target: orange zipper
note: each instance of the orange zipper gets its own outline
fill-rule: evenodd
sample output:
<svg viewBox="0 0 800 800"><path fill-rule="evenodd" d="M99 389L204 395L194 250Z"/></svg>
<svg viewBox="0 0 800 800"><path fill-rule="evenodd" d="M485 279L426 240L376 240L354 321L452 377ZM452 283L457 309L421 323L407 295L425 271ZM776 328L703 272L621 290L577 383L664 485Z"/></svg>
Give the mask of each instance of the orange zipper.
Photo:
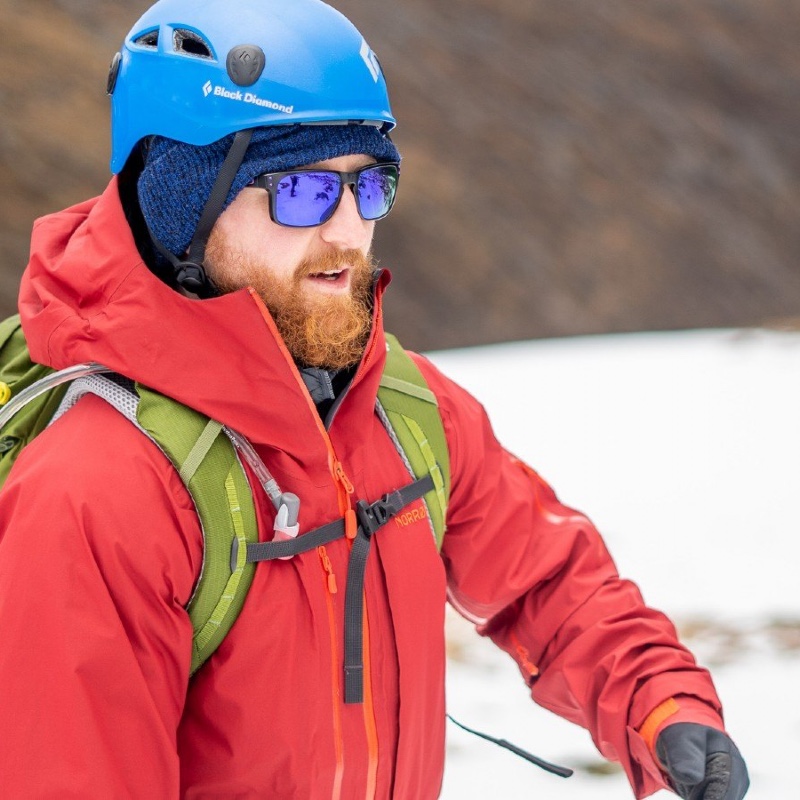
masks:
<svg viewBox="0 0 800 800"><path fill-rule="evenodd" d="M367 609L365 601L364 605L363 626L364 682L364 692L363 713L368 745L368 762L366 796L366 800L373 800L376 796L377 787L378 753L379 755L377 728L375 716L371 680L370 641Z"/></svg>
<svg viewBox="0 0 800 800"><path fill-rule="evenodd" d="M317 548L322 563L327 589L326 597L331 637L335 745L337 766L332 799L337 800L341 797L344 766L344 749L340 706L342 695L342 676L337 639L337 627L332 595L337 592L336 581L331 562L324 545ZM345 521L345 533L350 545L357 534L357 520L351 499L356 490L337 457L328 432L318 414L315 406L298 372L296 378L302 388L328 452L328 466L337 488L339 510ZM377 777L377 737L370 679L365 677L364 713L369 755L369 771L367 785L367 800L375 797ZM293 364L293 359L275 326L270 314L257 292L251 287L249 291L267 325L272 331L279 346L289 362ZM365 603L364 629L365 673L369 675L368 634ZM371 358L375 340L373 335L369 352L365 354L364 362Z"/></svg>
<svg viewBox="0 0 800 800"><path fill-rule="evenodd" d="M357 533L357 521L355 511L352 507L351 498L355 491L354 487L344 471L342 464L338 460L334 460L332 467L332 471L340 489L339 500L340 510L343 514L345 522L345 535L348 542L351 544ZM344 490L344 496L340 491Z"/></svg>
<svg viewBox="0 0 800 800"><path fill-rule="evenodd" d="M366 598L363 607L363 629L364 687L363 714L368 750L368 758L365 800L375 800L377 789L378 754L378 740L371 681L370 645ZM333 472L345 494L340 500L346 503L345 518L345 533L350 546L357 533L357 522L355 512L351 504L351 498L355 491L339 460L333 462Z"/></svg>
<svg viewBox="0 0 800 800"><path fill-rule="evenodd" d="M326 597L326 603L329 622L331 656L332 698L334 735L334 741L336 765L332 795L332 800L340 800L341 796L344 772L344 752L341 713L342 679L339 661L338 635L332 596L337 592L335 577L330 559L324 546L319 546L317 549L325 575Z"/></svg>

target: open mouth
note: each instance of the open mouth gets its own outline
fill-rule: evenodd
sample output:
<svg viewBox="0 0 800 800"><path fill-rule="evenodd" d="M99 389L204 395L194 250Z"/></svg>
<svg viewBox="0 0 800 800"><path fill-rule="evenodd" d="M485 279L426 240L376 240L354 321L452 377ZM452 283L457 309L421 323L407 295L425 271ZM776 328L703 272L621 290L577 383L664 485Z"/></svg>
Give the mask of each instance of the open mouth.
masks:
<svg viewBox="0 0 800 800"><path fill-rule="evenodd" d="M308 274L309 279L326 283L335 284L341 284L347 281L348 269L339 269Z"/></svg>

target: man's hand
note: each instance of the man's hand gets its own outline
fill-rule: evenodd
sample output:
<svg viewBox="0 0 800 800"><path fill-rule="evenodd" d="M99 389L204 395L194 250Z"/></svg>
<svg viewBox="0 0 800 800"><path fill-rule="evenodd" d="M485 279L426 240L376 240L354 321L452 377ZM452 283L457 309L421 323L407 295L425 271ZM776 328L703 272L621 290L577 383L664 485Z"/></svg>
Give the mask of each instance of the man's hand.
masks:
<svg viewBox="0 0 800 800"><path fill-rule="evenodd" d="M742 800L749 787L749 779L745 762L733 741L724 733L708 726L692 723L675 723L664 728L656 740L656 753L677 794L686 800Z"/></svg>

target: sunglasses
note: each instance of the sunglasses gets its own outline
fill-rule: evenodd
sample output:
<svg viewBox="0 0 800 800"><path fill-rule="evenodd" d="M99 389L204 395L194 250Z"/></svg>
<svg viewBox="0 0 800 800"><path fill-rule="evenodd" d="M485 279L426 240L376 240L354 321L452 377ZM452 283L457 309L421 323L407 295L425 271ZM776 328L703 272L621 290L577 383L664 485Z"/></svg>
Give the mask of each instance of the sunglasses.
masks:
<svg viewBox="0 0 800 800"><path fill-rule="evenodd" d="M399 177L399 163L382 163L369 165L352 172L342 172L320 169L301 169L263 174L255 178L251 185L265 189L269 195L269 206L271 219L279 225L290 227L312 227L321 225L331 218L340 202L345 186L352 186L358 212L362 219L372 221L381 219L389 213L394 203Z"/></svg>

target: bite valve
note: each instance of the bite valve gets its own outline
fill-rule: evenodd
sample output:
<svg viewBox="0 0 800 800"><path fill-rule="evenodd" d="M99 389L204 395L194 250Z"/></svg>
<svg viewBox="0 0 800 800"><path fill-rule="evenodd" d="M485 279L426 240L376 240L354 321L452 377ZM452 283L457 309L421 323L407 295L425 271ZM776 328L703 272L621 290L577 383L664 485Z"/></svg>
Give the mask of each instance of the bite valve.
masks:
<svg viewBox="0 0 800 800"><path fill-rule="evenodd" d="M273 541L283 541L294 539L299 533L298 515L299 515L300 500L298 496L293 493L281 493L278 510L274 522L274 532ZM280 557L280 560L288 560L294 557L292 555Z"/></svg>

